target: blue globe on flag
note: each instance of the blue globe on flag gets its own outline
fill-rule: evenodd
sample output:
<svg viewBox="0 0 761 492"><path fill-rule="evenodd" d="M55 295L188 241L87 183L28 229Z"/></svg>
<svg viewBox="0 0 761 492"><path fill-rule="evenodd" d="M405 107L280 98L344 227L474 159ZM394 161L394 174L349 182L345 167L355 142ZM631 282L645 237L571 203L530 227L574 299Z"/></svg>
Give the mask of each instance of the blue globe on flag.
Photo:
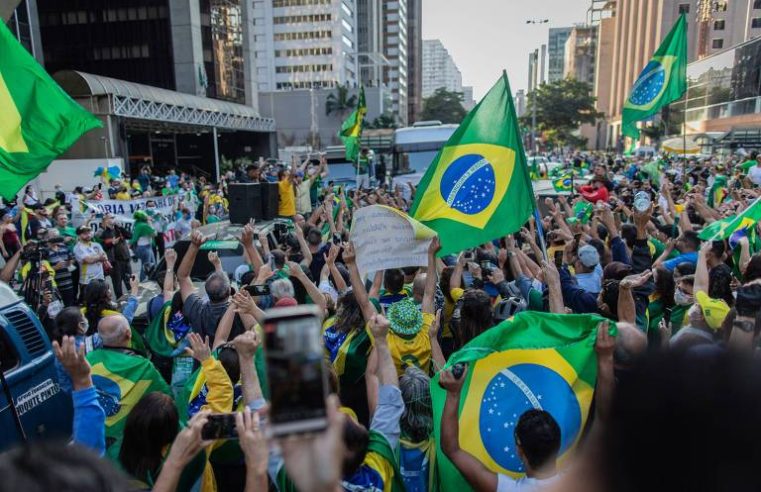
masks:
<svg viewBox="0 0 761 492"><path fill-rule="evenodd" d="M518 473L526 472L517 453L514 433L518 420L523 413L532 409L541 409L550 413L562 429L560 455L573 444L581 427L582 416L580 406L572 388L564 378L550 368L532 363L523 363L508 367L496 373L487 386L481 404L479 414L479 431L485 450L497 464L507 470Z"/></svg>
<svg viewBox="0 0 761 492"><path fill-rule="evenodd" d="M108 378L95 374L97 375L92 375L93 385L95 386L99 404L104 410L106 417L111 417L117 414L121 408L121 389L117 383Z"/></svg>
<svg viewBox="0 0 761 492"><path fill-rule="evenodd" d="M476 154L468 154L459 157L448 166L441 179L440 190L442 197L448 206L466 215L475 215L486 209L491 203L494 198L496 182L494 169L492 165L484 156Z"/></svg>
<svg viewBox="0 0 761 492"><path fill-rule="evenodd" d="M640 106L647 105L657 99L665 85L667 74L662 64L656 60L651 60L640 74L632 90L629 100L633 105Z"/></svg>

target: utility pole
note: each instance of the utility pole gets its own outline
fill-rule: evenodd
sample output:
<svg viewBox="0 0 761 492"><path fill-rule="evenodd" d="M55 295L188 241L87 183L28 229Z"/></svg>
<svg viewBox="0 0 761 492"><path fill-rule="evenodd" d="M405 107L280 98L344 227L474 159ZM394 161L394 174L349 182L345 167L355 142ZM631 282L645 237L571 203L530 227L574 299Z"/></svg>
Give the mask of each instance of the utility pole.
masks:
<svg viewBox="0 0 761 492"><path fill-rule="evenodd" d="M531 144L532 154L535 156L537 152L536 139L536 117L537 95L538 84L537 80L538 68L538 50L535 50L533 54L533 70L531 75L533 79L532 84L533 88L532 105L532 140Z"/></svg>

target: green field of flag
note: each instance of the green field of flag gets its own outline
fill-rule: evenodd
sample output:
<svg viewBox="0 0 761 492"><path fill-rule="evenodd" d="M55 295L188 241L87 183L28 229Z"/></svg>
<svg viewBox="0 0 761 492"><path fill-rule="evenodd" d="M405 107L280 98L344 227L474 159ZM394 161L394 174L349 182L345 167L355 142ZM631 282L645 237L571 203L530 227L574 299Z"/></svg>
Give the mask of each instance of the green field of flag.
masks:
<svg viewBox="0 0 761 492"><path fill-rule="evenodd" d="M514 436L515 425L522 414L531 409L543 409L551 414L561 429L560 465L567 460L579 438L587 419L597 377L597 358L594 348L598 325L606 319L596 315L564 315L525 311L478 336L449 358L446 369L458 363L467 363L468 369L461 395L459 411L459 445L492 471L518 478L526 473L517 452ZM438 386L438 374L431 382L435 439L438 446L436 459L439 475L438 490L458 492L472 489L440 449L441 421L446 392Z"/></svg>
<svg viewBox="0 0 761 492"><path fill-rule="evenodd" d="M16 39L4 22L0 22L0 195L7 200L13 199L21 188L45 170L53 160L63 153L89 130L102 126L101 122L69 97Z"/></svg>
<svg viewBox="0 0 761 492"><path fill-rule="evenodd" d="M353 162L357 162L359 155L360 145L360 141L362 130L362 125L367 112L364 87L360 86L359 97L357 107L343 123L339 132L339 137L342 141L345 147L345 156L348 161Z"/></svg>
<svg viewBox="0 0 761 492"><path fill-rule="evenodd" d="M438 233L442 246L441 255L459 252L517 231L532 215L535 205L531 181L507 76L504 72L499 80L465 118L428 168L418 187L410 215Z"/></svg>
<svg viewBox="0 0 761 492"><path fill-rule="evenodd" d="M639 139L639 131L636 125L637 121L645 120L658 113L662 107L681 98L687 87L686 73L687 63L687 23L685 14L681 14L679 18L636 80L626 101L622 113L622 134L635 139Z"/></svg>
<svg viewBox="0 0 761 492"><path fill-rule="evenodd" d="M704 228L699 234L699 238L703 240L718 241L730 238L731 235L737 231L754 227L761 219L761 198L758 198L740 214L717 221Z"/></svg>

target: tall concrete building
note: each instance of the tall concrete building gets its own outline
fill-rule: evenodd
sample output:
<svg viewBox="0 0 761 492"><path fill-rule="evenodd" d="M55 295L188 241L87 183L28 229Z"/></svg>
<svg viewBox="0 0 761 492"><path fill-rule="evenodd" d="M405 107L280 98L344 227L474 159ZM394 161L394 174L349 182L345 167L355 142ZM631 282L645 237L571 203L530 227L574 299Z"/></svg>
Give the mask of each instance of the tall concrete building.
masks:
<svg viewBox="0 0 761 492"><path fill-rule="evenodd" d="M572 28L565 44L564 69L563 76L566 78L573 78L593 85L595 81L595 62L597 38L597 26L591 26L579 25Z"/></svg>
<svg viewBox="0 0 761 492"><path fill-rule="evenodd" d="M526 111L526 93L522 88L516 91L514 98L514 103L517 116L520 117L524 115Z"/></svg>
<svg viewBox="0 0 761 492"><path fill-rule="evenodd" d="M462 74L449 53L440 40L423 40L423 69L422 94L423 98L431 96L438 88L444 88L449 91L456 92L462 92Z"/></svg>
<svg viewBox="0 0 761 492"><path fill-rule="evenodd" d="M463 96L463 100L462 104L465 109L469 111L475 107L476 103L474 99L474 92L473 94L474 88L471 86L463 86L462 89Z"/></svg>
<svg viewBox="0 0 761 492"><path fill-rule="evenodd" d="M252 30L254 37L257 82L259 91L266 91L311 88L329 88L347 84L351 86L357 85L358 77L356 57L357 43L355 2L351 0L258 0L253 2L253 15Z"/></svg>
<svg viewBox="0 0 761 492"><path fill-rule="evenodd" d="M407 68L408 72L408 124L413 123L422 111L422 73L423 65L422 14L422 4L423 0L407 0L407 4L408 58Z"/></svg>
<svg viewBox="0 0 761 492"><path fill-rule="evenodd" d="M563 78L565 71L565 44L571 32L572 27L562 27L560 28L550 28L547 47L548 59L548 68L547 79L549 83L554 82Z"/></svg>
<svg viewBox="0 0 761 492"><path fill-rule="evenodd" d="M595 59L596 63L595 67L594 94L596 98L596 109L607 118L610 113L610 100L612 69L613 51L616 21L614 17L605 17L600 19L597 28L597 42ZM601 150L607 148L607 127L605 118L597 121L595 137L588 142L595 149Z"/></svg>
<svg viewBox="0 0 761 492"><path fill-rule="evenodd" d="M383 0L383 15L384 19L383 34L384 38L383 47L383 53L389 63L384 69L384 82L390 90L391 96L391 110L403 127L407 125L408 117L408 32L407 19L408 21L407 0Z"/></svg>

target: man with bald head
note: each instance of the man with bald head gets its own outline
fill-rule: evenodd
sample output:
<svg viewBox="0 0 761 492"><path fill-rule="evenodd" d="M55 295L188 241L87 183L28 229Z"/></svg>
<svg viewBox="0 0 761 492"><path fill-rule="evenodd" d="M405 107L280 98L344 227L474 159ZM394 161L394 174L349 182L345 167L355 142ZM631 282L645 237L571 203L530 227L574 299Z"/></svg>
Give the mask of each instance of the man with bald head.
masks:
<svg viewBox="0 0 761 492"><path fill-rule="evenodd" d="M146 393L157 391L173 396L171 390L151 361L138 352L130 348L131 330L129 323L122 314L103 317L97 325L98 332L103 341L103 347L89 352L86 357L92 368L92 379L98 395L99 402L106 414L106 446L110 447L122 435L127 415Z"/></svg>

